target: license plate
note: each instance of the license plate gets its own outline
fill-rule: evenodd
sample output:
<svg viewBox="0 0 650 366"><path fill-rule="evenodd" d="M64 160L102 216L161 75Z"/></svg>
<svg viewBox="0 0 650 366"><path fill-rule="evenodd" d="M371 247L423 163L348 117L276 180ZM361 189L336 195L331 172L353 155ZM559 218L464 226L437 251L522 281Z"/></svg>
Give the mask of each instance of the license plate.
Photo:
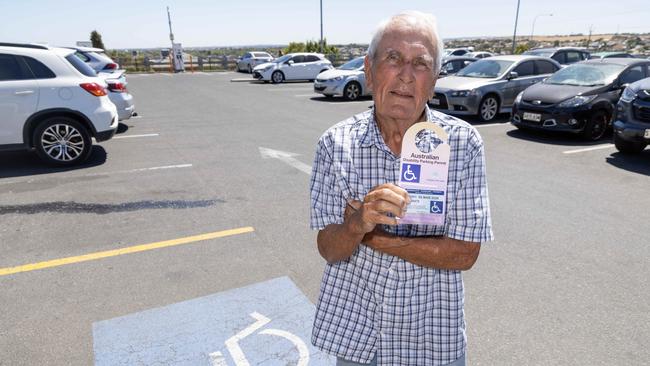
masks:
<svg viewBox="0 0 650 366"><path fill-rule="evenodd" d="M440 100L436 98L432 98L434 99L431 99L431 104L436 105L440 105Z"/></svg>
<svg viewBox="0 0 650 366"><path fill-rule="evenodd" d="M646 129L644 133L644 137L646 138L650 138L650 129Z"/></svg>
<svg viewBox="0 0 650 366"><path fill-rule="evenodd" d="M523 119L526 120L537 122L540 122L541 120L541 114L524 112L526 113L523 114Z"/></svg>

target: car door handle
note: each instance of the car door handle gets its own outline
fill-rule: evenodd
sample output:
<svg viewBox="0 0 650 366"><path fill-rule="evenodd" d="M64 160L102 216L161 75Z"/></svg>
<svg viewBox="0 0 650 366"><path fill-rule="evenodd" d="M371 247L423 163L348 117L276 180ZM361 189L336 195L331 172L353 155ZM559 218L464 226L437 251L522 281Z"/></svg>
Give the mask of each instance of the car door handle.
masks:
<svg viewBox="0 0 650 366"><path fill-rule="evenodd" d="M15 92L15 95L29 95L34 93L34 91L32 90L26 90L22 91L19 91Z"/></svg>

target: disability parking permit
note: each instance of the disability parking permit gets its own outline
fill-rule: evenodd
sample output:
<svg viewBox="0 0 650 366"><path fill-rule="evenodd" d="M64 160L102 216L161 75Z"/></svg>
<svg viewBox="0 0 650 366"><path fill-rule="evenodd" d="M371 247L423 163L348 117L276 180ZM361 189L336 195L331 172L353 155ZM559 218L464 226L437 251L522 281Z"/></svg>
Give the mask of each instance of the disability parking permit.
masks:
<svg viewBox="0 0 650 366"><path fill-rule="evenodd" d="M406 224L444 225L446 210L447 184L449 165L450 149L447 132L433 122L421 122L414 125L407 130L402 143L399 186L406 190L410 196L411 202L407 208L406 215L398 222Z"/></svg>

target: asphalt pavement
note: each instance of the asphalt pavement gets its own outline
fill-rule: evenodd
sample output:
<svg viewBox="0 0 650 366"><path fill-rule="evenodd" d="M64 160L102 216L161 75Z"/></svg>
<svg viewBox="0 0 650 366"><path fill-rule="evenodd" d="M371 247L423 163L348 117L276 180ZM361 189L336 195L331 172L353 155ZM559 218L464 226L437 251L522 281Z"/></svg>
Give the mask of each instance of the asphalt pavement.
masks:
<svg viewBox="0 0 650 366"><path fill-rule="evenodd" d="M373 105L370 97L353 103L314 95L311 83L268 84L246 81L251 77L241 73L188 73L173 75L128 75L130 93L134 95L139 116L122 124L116 138L96 146L89 161L80 167L59 170L42 165L35 155L26 152L0 153L0 365L71 365L108 364L102 353L118 345L104 341L127 333L130 320L161 319L161 323L178 321L166 309L179 309L178 314L203 314L196 299L233 301L262 308L289 295L303 309L316 302L324 261L317 252L314 232L309 229L308 173L319 136L330 126ZM650 336L650 249L647 238L650 216L650 148L634 158L620 154L611 144L611 136L597 143L586 143L573 136L521 132L508 123L505 115L488 125L469 117L484 139L495 241L483 245L477 264L465 274L469 365L645 365L650 356L646 343ZM204 357L205 365L243 364L233 350L220 343L213 348L231 351L221 364L219 351ZM248 354L250 364L274 364L270 356ZM176 333L149 343L152 350L181 335ZM251 300L256 284L275 290ZM157 364L184 364L171 355ZM181 326L196 320L180 319L178 332L193 333ZM218 323L229 323L229 311L222 311ZM312 325L301 317L299 322L307 329ZM206 337L192 342L212 342ZM291 320L291 310L282 316Z"/></svg>

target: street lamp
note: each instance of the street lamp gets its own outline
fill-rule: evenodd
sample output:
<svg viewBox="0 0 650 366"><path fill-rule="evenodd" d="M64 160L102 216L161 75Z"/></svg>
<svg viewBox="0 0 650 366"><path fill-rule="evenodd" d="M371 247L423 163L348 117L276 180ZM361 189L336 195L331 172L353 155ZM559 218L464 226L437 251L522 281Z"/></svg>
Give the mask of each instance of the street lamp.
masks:
<svg viewBox="0 0 650 366"><path fill-rule="evenodd" d="M553 14L551 13L547 14L539 14L535 16L532 26L531 35L530 40L532 41L533 40L533 36L535 27L535 23L538 17L543 16L551 16L552 18Z"/></svg>
<svg viewBox="0 0 650 366"><path fill-rule="evenodd" d="M516 40L516 35L518 19L520 4L520 0L518 0L517 3L517 8L515 22L513 37L512 46L512 54L516 53L515 52Z"/></svg>

